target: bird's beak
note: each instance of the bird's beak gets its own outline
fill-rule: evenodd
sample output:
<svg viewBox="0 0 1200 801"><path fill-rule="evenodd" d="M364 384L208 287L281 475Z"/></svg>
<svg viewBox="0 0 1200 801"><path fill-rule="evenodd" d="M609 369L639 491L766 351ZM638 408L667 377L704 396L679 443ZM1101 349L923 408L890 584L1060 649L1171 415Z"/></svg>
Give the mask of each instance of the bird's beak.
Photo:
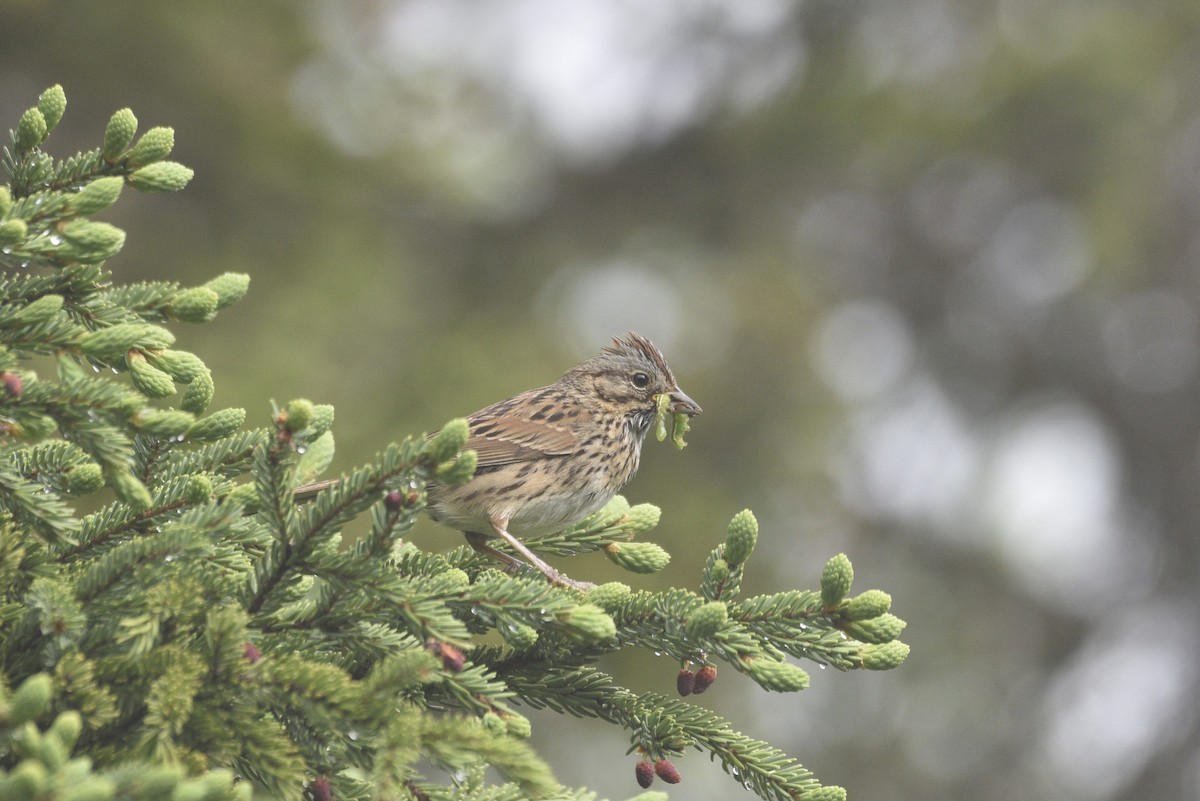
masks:
<svg viewBox="0 0 1200 801"><path fill-rule="evenodd" d="M701 407L685 393L681 390L677 388L669 394L671 402L668 408L671 413L684 413L690 416L694 416L701 413Z"/></svg>

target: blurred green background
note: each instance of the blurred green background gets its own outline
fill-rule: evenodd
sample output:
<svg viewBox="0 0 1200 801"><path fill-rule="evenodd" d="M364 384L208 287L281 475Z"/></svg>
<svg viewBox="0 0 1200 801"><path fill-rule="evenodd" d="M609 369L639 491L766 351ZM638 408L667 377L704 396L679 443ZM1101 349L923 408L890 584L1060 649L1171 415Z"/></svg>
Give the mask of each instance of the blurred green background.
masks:
<svg viewBox="0 0 1200 801"><path fill-rule="evenodd" d="M1200 348L1200 6L1192 0L861 0L857 1L379 0L372 2L6 2L0 6L0 122L9 127L47 85L62 83L70 105L48 148L59 157L97 145L110 113L128 104L143 124L176 127L176 158L197 170L193 185L177 196L126 196L105 218L129 231L126 249L108 264L120 281L163 277L195 284L228 269L252 274L251 294L212 325L183 329L179 341L214 367L218 406L243 406L265 424L270 401L302 396L337 406L338 469L361 463L386 442L550 380L619 334L636 329L663 347L684 389L705 407L682 453L651 441L627 497L664 508L657 538L675 557L665 574L631 584L696 586L704 557L737 509L753 507L763 528L747 591L815 586L824 559L844 550L856 564L857 588L892 591L913 656L892 674L841 675L818 671L804 694L769 696L729 670L702 700L860 799L1200 798L1199 670ZM624 799L636 791L624 735L600 723L535 714L535 740L563 782ZM744 795L718 768L695 754L677 761L685 779L675 798L726 799ZM602 665L636 688L670 691L676 667L647 653ZM616 578L603 558L559 560L575 578ZM427 523L414 537L425 548L454 547L459 537Z"/></svg>

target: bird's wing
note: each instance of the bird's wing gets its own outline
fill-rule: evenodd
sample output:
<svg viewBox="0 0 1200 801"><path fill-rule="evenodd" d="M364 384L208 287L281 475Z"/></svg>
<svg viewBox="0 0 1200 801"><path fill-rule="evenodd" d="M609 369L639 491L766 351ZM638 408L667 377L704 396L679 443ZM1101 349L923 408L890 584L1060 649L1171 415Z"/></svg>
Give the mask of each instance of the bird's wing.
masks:
<svg viewBox="0 0 1200 801"><path fill-rule="evenodd" d="M558 388L546 387L526 392L483 409L469 417L470 435L464 448L477 451L479 469L512 463L575 453L580 443L579 430L590 423L591 418L587 411L574 405L567 412L555 396Z"/></svg>

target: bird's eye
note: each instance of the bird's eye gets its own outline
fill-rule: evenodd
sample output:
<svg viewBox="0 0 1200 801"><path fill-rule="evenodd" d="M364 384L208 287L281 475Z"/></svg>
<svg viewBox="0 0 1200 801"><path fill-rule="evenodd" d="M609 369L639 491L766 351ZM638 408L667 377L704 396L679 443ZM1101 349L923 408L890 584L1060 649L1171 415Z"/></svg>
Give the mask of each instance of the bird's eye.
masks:
<svg viewBox="0 0 1200 801"><path fill-rule="evenodd" d="M648 386L650 382L650 376L643 372L637 372L631 375L631 381L635 387L640 389Z"/></svg>

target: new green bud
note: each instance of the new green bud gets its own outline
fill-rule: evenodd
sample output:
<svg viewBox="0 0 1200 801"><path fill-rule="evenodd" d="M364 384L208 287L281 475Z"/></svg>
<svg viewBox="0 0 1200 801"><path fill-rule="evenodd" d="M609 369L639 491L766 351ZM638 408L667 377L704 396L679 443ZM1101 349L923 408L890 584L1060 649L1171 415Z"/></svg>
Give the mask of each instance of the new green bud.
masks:
<svg viewBox="0 0 1200 801"><path fill-rule="evenodd" d="M439 464L455 457L462 449L466 443L469 436L469 426L466 418L456 418L446 423L444 427L431 438L427 440L423 448L424 452L434 462Z"/></svg>
<svg viewBox="0 0 1200 801"><path fill-rule="evenodd" d="M59 796L60 801L111 801L116 791L116 786L112 779L104 776L91 775L83 779Z"/></svg>
<svg viewBox="0 0 1200 801"><path fill-rule="evenodd" d="M823 570L821 578L821 590L822 602L826 608L836 607L843 600L850 589L853 581L853 569L850 561L844 553L839 553L828 561Z"/></svg>
<svg viewBox="0 0 1200 801"><path fill-rule="evenodd" d="M590 603L584 603L559 616L559 622L563 625L565 634L578 641L586 643L597 642L615 637L616 633L616 626L611 617L601 608Z"/></svg>
<svg viewBox="0 0 1200 801"><path fill-rule="evenodd" d="M648 503L644 503L630 507L626 513L626 520L623 529L633 535L644 533L656 527L660 521L661 511L659 507Z"/></svg>
<svg viewBox="0 0 1200 801"><path fill-rule="evenodd" d="M873 670L888 670L900 666L906 659L910 650L908 645L898 640L894 640L890 642L864 645L859 653L861 665L864 669Z"/></svg>
<svg viewBox="0 0 1200 801"><path fill-rule="evenodd" d="M534 646L540 637L537 630L531 626L521 623L512 623L507 625L501 625L500 632L504 639L517 650L526 650Z"/></svg>
<svg viewBox="0 0 1200 801"><path fill-rule="evenodd" d="M456 485L465 483L473 477L478 463L478 454L473 450L463 451L457 459L451 462L445 462L439 465L436 476L439 481L449 485Z"/></svg>
<svg viewBox="0 0 1200 801"><path fill-rule="evenodd" d="M312 422L307 424L312 433L311 435L314 440L321 438L334 424L334 407L326 403L314 403L312 406Z"/></svg>
<svg viewBox="0 0 1200 801"><path fill-rule="evenodd" d="M213 399L215 389L210 371L206 370L196 376L188 386L181 398L179 405L181 409L197 414L203 413Z"/></svg>
<svg viewBox="0 0 1200 801"><path fill-rule="evenodd" d="M612 562L625 569L635 573L648 574L659 572L666 567L670 560L670 555L662 548L656 544L635 542L623 543L614 542L604 546L603 551Z"/></svg>
<svg viewBox="0 0 1200 801"><path fill-rule="evenodd" d="M610 525L614 524L628 513L630 509L630 505L625 497L619 494L614 496L595 514L598 519L605 521L605 525Z"/></svg>
<svg viewBox="0 0 1200 801"><path fill-rule="evenodd" d="M6 244L8 245L20 243L27 237L28 229L26 220L17 218L0 221L0 244Z"/></svg>
<svg viewBox="0 0 1200 801"><path fill-rule="evenodd" d="M38 103L38 109L43 116L48 130L53 130L61 119L65 111L67 103L65 93L61 85L57 84L45 90L40 96Z"/></svg>
<svg viewBox="0 0 1200 801"><path fill-rule="evenodd" d="M184 776L180 767L171 766L147 765L139 772L137 780L141 791L140 795L135 797L141 799L159 799L170 798L172 792Z"/></svg>
<svg viewBox="0 0 1200 801"><path fill-rule="evenodd" d="M253 801L253 783L246 781L239 781L232 786L225 797L221 798L221 801Z"/></svg>
<svg viewBox="0 0 1200 801"><path fill-rule="evenodd" d="M15 134L14 147L19 154L27 153L39 145L46 139L48 132L47 120L39 109L35 107L26 110L19 120Z"/></svg>
<svg viewBox="0 0 1200 801"><path fill-rule="evenodd" d="M655 396L655 434L656 440L660 442L664 441L667 435L666 420L668 409L671 399L669 393L660 393Z"/></svg>
<svg viewBox="0 0 1200 801"><path fill-rule="evenodd" d="M63 306L64 300L63 296L55 294L47 294L31 302L12 317L18 322L25 324L39 324L47 321L56 316Z"/></svg>
<svg viewBox="0 0 1200 801"><path fill-rule="evenodd" d="M82 495L91 493L101 488L104 484L103 470L99 465L93 462L86 462L75 466L66 471L64 475L67 492L74 495Z"/></svg>
<svg viewBox="0 0 1200 801"><path fill-rule="evenodd" d="M11 208L12 204L12 198L10 188L6 185L0 185L0 217L7 215Z"/></svg>
<svg viewBox="0 0 1200 801"><path fill-rule="evenodd" d="M685 629L688 636L693 639L700 640L710 638L728 622L728 610L726 604L720 601L713 601L704 604L691 611L687 616L685 622Z"/></svg>
<svg viewBox="0 0 1200 801"><path fill-rule="evenodd" d="M124 180L116 176L105 176L93 180L76 193L70 200L70 206L78 215L87 216L96 213L113 205L119 197L124 185Z"/></svg>
<svg viewBox="0 0 1200 801"><path fill-rule="evenodd" d="M170 375L176 383L186 384L190 383L200 374L209 370L200 358L190 352L173 350L152 351L146 354L152 365Z"/></svg>
<svg viewBox="0 0 1200 801"><path fill-rule="evenodd" d="M153 503L153 499L147 487L128 470L109 470L108 482L119 500L139 512L149 509Z"/></svg>
<svg viewBox="0 0 1200 801"><path fill-rule="evenodd" d="M724 556L727 562L732 565L739 565L744 563L751 554L756 544L758 533L758 523L752 512L748 509L744 509L736 514L729 523Z"/></svg>
<svg viewBox="0 0 1200 801"><path fill-rule="evenodd" d="M821 786L805 792L800 797L800 801L846 801L847 795L845 789L839 786Z"/></svg>
<svg viewBox="0 0 1200 801"><path fill-rule="evenodd" d="M48 736L56 737L69 752L74 746L82 730L82 717L76 710L68 710L58 715L48 732Z"/></svg>
<svg viewBox="0 0 1200 801"><path fill-rule="evenodd" d="M219 275L202 285L218 294L218 308L222 309L238 301L246 294L250 281L250 276L246 274L229 272Z"/></svg>
<svg viewBox="0 0 1200 801"><path fill-rule="evenodd" d="M82 263L96 263L110 258L122 249L125 239L125 232L109 223L78 219L68 222L62 226L61 233L68 254Z"/></svg>
<svg viewBox="0 0 1200 801"><path fill-rule="evenodd" d="M172 409L151 409L141 415L140 424L140 429L143 433L153 436L166 438L179 437L183 435L195 421L195 416L189 412Z"/></svg>
<svg viewBox="0 0 1200 801"><path fill-rule="evenodd" d="M794 692L806 689L809 684L809 676L802 668L787 662L774 660L766 657L759 657L744 661L746 672L761 686L768 691L785 692Z"/></svg>
<svg viewBox="0 0 1200 801"><path fill-rule="evenodd" d="M130 152L127 161L130 166L138 167L160 161L169 155L174 145L174 131L171 127L157 126L148 130L139 140Z"/></svg>
<svg viewBox="0 0 1200 801"><path fill-rule="evenodd" d="M878 590L869 590L849 600L846 612L850 620L865 620L877 617L890 611L891 597L888 593Z"/></svg>
<svg viewBox="0 0 1200 801"><path fill-rule="evenodd" d="M290 401L284 413L282 422L286 430L294 434L302 431L307 428L314 414L314 406L311 401L302 398Z"/></svg>
<svg viewBox="0 0 1200 801"><path fill-rule="evenodd" d="M237 485L225 498L225 502L242 507L248 513L252 513L257 510L260 506L256 485L253 482Z"/></svg>
<svg viewBox="0 0 1200 801"><path fill-rule="evenodd" d="M134 386L146 396L152 398L167 397L175 392L175 385L170 375L151 365L144 355L140 351L130 350L127 356L126 361Z"/></svg>
<svg viewBox="0 0 1200 801"><path fill-rule="evenodd" d="M464 571L458 568L451 568L438 575L447 582L452 589L465 590L470 584L470 576Z"/></svg>
<svg viewBox="0 0 1200 801"><path fill-rule="evenodd" d="M332 461L335 453L335 441L332 432L326 432L318 436L314 437L306 432L303 454L297 466L296 475L301 483L310 483L327 470Z"/></svg>
<svg viewBox="0 0 1200 801"><path fill-rule="evenodd" d="M44 764L50 769L51 773L57 773L62 768L69 757L69 753L56 738L50 738L43 735L38 741L29 740L30 749L36 757L41 759ZM25 726L27 732L34 728L34 724L30 723Z"/></svg>
<svg viewBox="0 0 1200 801"><path fill-rule="evenodd" d="M497 734L505 733L505 726L504 722L499 715L492 711L488 711L479 719L484 729Z"/></svg>
<svg viewBox="0 0 1200 801"><path fill-rule="evenodd" d="M12 432L23 439L32 440L39 439L52 435L57 429L57 423L55 419L45 414L35 412L22 415L19 422L19 431Z"/></svg>
<svg viewBox="0 0 1200 801"><path fill-rule="evenodd" d="M130 388L117 397L114 409L126 418L130 420L147 408L146 399L143 395L134 388Z"/></svg>
<svg viewBox="0 0 1200 801"><path fill-rule="evenodd" d="M180 291L171 302L169 312L173 318L183 322L202 323L210 321L216 316L219 306L219 298L216 292L206 287L196 287Z"/></svg>
<svg viewBox="0 0 1200 801"><path fill-rule="evenodd" d="M209 793L207 789L201 782L199 778L189 778L180 783L170 797L171 801L209 801L216 798Z"/></svg>
<svg viewBox="0 0 1200 801"><path fill-rule="evenodd" d="M79 348L84 355L99 360L109 361L125 357L128 351L136 346L156 349L165 347L171 344L174 338L168 330L141 323L121 323L86 334L79 342Z"/></svg>
<svg viewBox="0 0 1200 801"><path fill-rule="evenodd" d="M517 739L529 739L532 729L531 722L524 716L514 712L510 712L504 718L507 734Z"/></svg>
<svg viewBox="0 0 1200 801"><path fill-rule="evenodd" d="M160 326L152 325L144 325L139 345L139 347L149 350L162 350L174 343L175 337L169 330Z"/></svg>
<svg viewBox="0 0 1200 801"><path fill-rule="evenodd" d="M891 614L883 614L870 619L850 623L842 627L847 634L864 643L886 643L895 640L907 625L905 621Z"/></svg>
<svg viewBox="0 0 1200 801"><path fill-rule="evenodd" d="M718 558L713 560L711 569L709 571L709 576L714 583L719 583L728 579L732 572L728 563L724 558Z"/></svg>
<svg viewBox="0 0 1200 801"><path fill-rule="evenodd" d="M114 113L107 124L103 139L102 154L104 159L110 163L116 163L132 141L137 129L137 120L132 111L126 107Z"/></svg>
<svg viewBox="0 0 1200 801"><path fill-rule="evenodd" d="M229 795L234 783L234 775L229 769L217 768L209 771L196 779L205 789L205 798L214 801L221 801Z"/></svg>
<svg viewBox="0 0 1200 801"><path fill-rule="evenodd" d="M41 716L47 709L53 693L52 679L45 673L39 673L31 676L21 683L9 701L6 724L11 727L18 727Z"/></svg>
<svg viewBox="0 0 1200 801"><path fill-rule="evenodd" d="M683 436L690 430L690 416L683 412L678 412L673 414L672 436L672 441L676 448L681 450L687 446Z"/></svg>
<svg viewBox="0 0 1200 801"><path fill-rule="evenodd" d="M213 486L211 480L206 475L197 474L189 476L185 484L183 492L184 498L188 503L197 504L206 502L211 499L213 492Z"/></svg>
<svg viewBox="0 0 1200 801"><path fill-rule="evenodd" d="M236 431L244 424L246 416L246 410L239 408L226 408L215 412L204 418L195 421L186 432L186 439L193 441L212 441L228 436Z"/></svg>
<svg viewBox="0 0 1200 801"><path fill-rule="evenodd" d="M632 589L624 583L614 581L597 586L588 592L588 601L610 613L614 612L626 601L632 596Z"/></svg>
<svg viewBox="0 0 1200 801"><path fill-rule="evenodd" d="M6 777L0 777L0 801L25 801L41 797L48 785L48 776L45 766L40 762L33 759L25 759Z"/></svg>
<svg viewBox="0 0 1200 801"><path fill-rule="evenodd" d="M160 161L141 167L127 177L129 184L139 191L150 192L162 192L177 191L183 189L195 175L193 170L179 163L170 161Z"/></svg>

